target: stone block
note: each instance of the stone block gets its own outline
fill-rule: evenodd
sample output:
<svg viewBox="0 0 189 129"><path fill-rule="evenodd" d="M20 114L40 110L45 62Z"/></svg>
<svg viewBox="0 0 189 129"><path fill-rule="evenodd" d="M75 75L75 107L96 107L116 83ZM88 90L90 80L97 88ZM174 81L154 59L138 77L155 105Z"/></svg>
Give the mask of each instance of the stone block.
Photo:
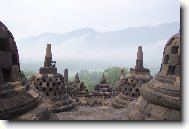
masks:
<svg viewBox="0 0 189 129"><path fill-rule="evenodd" d="M136 104L137 104L139 108L143 108L147 105L147 101L141 96L139 96L137 101Z"/></svg>
<svg viewBox="0 0 189 129"><path fill-rule="evenodd" d="M178 64L175 68L175 74L179 76L180 76L181 72L181 66L179 65Z"/></svg>
<svg viewBox="0 0 189 129"><path fill-rule="evenodd" d="M12 53L12 65L19 65L19 57L18 53Z"/></svg>
<svg viewBox="0 0 189 129"><path fill-rule="evenodd" d="M0 27L0 38L8 38L8 33L6 29L7 28L5 28L1 26Z"/></svg>
<svg viewBox="0 0 189 129"><path fill-rule="evenodd" d="M11 69L11 73L13 81L17 81L20 77L20 69L18 65L13 65Z"/></svg>
<svg viewBox="0 0 189 129"><path fill-rule="evenodd" d="M129 119L132 120L144 120L145 118L144 112L143 114L140 110L135 110L129 113Z"/></svg>
<svg viewBox="0 0 189 129"><path fill-rule="evenodd" d="M165 115L163 116L167 119L165 120L180 120L181 118L181 112L180 111L168 109Z"/></svg>
<svg viewBox="0 0 189 129"><path fill-rule="evenodd" d="M17 55L18 52L16 44L17 43L13 40L15 39L9 38L8 41L10 47L10 51L13 53L16 53Z"/></svg>
<svg viewBox="0 0 189 129"><path fill-rule="evenodd" d="M152 109L151 114L152 115L156 117L160 118L164 116L167 110L168 109L160 106L156 106Z"/></svg>
<svg viewBox="0 0 189 129"><path fill-rule="evenodd" d="M167 55L171 54L171 46L166 46L165 49L164 54Z"/></svg>
<svg viewBox="0 0 189 129"><path fill-rule="evenodd" d="M165 64L168 64L169 59L169 55L164 55L163 57L163 61L161 61Z"/></svg>
<svg viewBox="0 0 189 129"><path fill-rule="evenodd" d="M163 74L168 74L168 64L162 64L161 69L160 73L161 72Z"/></svg>
<svg viewBox="0 0 189 129"><path fill-rule="evenodd" d="M181 64L180 63L180 55L176 54L170 54L169 57L169 62L168 60L169 65L174 66Z"/></svg>
<svg viewBox="0 0 189 129"><path fill-rule="evenodd" d="M41 67L39 71L41 75L42 74L56 74L57 72L57 68L53 68L45 67Z"/></svg>
<svg viewBox="0 0 189 129"><path fill-rule="evenodd" d="M180 85L180 76L178 77L176 77L176 79L174 83L174 86L180 87L181 83Z"/></svg>
<svg viewBox="0 0 189 129"><path fill-rule="evenodd" d="M7 69L11 67L12 65L12 53L8 52L6 52L0 51L0 67L4 68L8 68Z"/></svg>

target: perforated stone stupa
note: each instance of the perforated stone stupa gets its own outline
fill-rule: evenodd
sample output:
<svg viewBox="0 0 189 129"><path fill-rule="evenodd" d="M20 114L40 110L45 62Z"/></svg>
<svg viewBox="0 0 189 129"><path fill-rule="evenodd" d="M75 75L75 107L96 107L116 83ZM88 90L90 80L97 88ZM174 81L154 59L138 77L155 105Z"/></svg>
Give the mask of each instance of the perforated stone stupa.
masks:
<svg viewBox="0 0 189 129"><path fill-rule="evenodd" d="M65 89L64 79L63 75L58 73L57 74L56 61L52 61L51 44L47 44L45 59L44 63L44 67L42 67L39 69L39 73L38 73L34 75L33 76L31 80L33 85L34 85L37 90L44 94L44 97L47 97L51 99L53 104L52 109L53 112L65 111L74 107L75 105L75 100L70 97L68 93L68 89L66 87ZM67 79L67 78L68 77L64 78Z"/></svg>
<svg viewBox="0 0 189 129"><path fill-rule="evenodd" d="M112 92L112 86L110 86L110 85L107 81L104 74L103 73L100 83L96 85L94 89L96 90L94 91L101 92L110 92L108 93Z"/></svg>
<svg viewBox="0 0 189 129"><path fill-rule="evenodd" d="M67 80L65 83L65 86L68 92L68 94L74 98L85 96L88 91L84 83L85 82L80 81L79 75L78 72L75 76L74 80L72 82ZM68 74L68 70L66 68L64 72L64 73Z"/></svg>
<svg viewBox="0 0 189 129"><path fill-rule="evenodd" d="M170 38L167 43L164 50L162 63L161 66L159 73L156 74L154 79L150 80L147 84L143 85L140 89L141 95L138 99L132 102L128 107L128 116L130 120L179 120L181 119L180 108L181 95L180 88L180 81L181 61L180 63L181 58L180 47L181 47L180 38L180 33L178 33Z"/></svg>
<svg viewBox="0 0 189 129"><path fill-rule="evenodd" d="M131 68L129 72L125 77L121 76L122 78L122 82L120 86L121 86L122 90L119 94L119 95L115 97L116 98L112 100L112 106L116 108L122 108L126 107L134 100L140 96L140 92L139 88L140 88L142 84L149 82L152 78L152 75L151 77L149 69L144 68L143 65L143 55L142 46L139 46L138 48L136 64L135 68Z"/></svg>

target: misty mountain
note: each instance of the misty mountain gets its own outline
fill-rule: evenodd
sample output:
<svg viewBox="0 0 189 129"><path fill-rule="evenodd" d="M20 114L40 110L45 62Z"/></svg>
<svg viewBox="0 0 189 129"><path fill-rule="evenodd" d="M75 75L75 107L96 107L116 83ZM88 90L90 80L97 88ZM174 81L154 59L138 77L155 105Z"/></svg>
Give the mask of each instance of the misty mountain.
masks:
<svg viewBox="0 0 189 129"><path fill-rule="evenodd" d="M111 45L115 46L120 45L137 45L138 43L147 44L158 41L163 40L168 38L175 33L177 33L180 29L180 23L176 22L172 22L174 23L170 23L160 24L156 26L152 26L132 27L120 30L106 32L102 33L94 30L95 29L89 28L84 28L76 30L63 34L49 33L45 33L35 37L26 38L19 41L18 42L23 45L26 44L40 44L44 42L46 43L50 43L54 44L59 45L65 42L67 42L71 40L81 39L89 45L91 45L91 43L95 43L95 45L100 45L105 44L102 46L107 45Z"/></svg>
<svg viewBox="0 0 189 129"><path fill-rule="evenodd" d="M180 22L175 22L171 23L160 24L156 26L146 26L132 27L120 30L104 32L102 33L95 30L91 28L83 28L72 31L64 34L48 33L42 34L38 36L26 38L21 40L17 41L17 45L19 50L21 65L21 69L29 69L37 71L38 67L43 65L45 53L46 44L51 42L52 46L53 59L57 61L57 66L62 73L64 68L67 68L71 70L71 72L76 72L84 69L89 70L102 70L112 66L129 67L127 68L134 67L136 58L137 47L141 45L143 46L144 58L144 65L149 68L154 72L159 70L162 58L163 49L168 39L173 35L179 32L180 28Z"/></svg>

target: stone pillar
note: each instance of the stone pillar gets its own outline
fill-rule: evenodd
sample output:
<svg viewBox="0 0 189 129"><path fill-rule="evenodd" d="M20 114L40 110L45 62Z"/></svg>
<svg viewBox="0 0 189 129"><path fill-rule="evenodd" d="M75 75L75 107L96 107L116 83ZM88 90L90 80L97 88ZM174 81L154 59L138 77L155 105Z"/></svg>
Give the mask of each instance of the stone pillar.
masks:
<svg viewBox="0 0 189 129"><path fill-rule="evenodd" d="M51 44L47 44L46 53L45 58L44 67L51 67L52 57L51 48Z"/></svg>
<svg viewBox="0 0 189 129"><path fill-rule="evenodd" d="M68 82L68 69L65 69L64 72L64 82Z"/></svg>
<svg viewBox="0 0 189 129"><path fill-rule="evenodd" d="M144 68L143 67L143 55L142 46L138 46L138 50L137 55L136 65L135 68L140 69Z"/></svg>

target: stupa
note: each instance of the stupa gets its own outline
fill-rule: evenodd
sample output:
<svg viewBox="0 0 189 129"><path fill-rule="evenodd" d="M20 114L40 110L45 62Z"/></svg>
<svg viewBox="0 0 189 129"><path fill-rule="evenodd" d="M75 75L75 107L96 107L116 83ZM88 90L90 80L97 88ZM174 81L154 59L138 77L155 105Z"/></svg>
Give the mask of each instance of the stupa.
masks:
<svg viewBox="0 0 189 129"><path fill-rule="evenodd" d="M75 104L75 100L73 99L69 96L67 88L65 86L64 82L64 78L62 74L57 73L56 62L57 61L52 61L51 44L47 44L45 59L44 63L44 67L42 67L39 69L39 73L37 73L34 75L32 77L31 81L35 88L43 94L43 97L47 97L51 99L52 101L52 110L53 112L57 112L69 110L69 109L74 108Z"/></svg>
<svg viewBox="0 0 189 129"><path fill-rule="evenodd" d="M136 64L135 68L131 68L129 72L126 76L125 78L126 78L122 84L122 89L121 93L112 100L112 106L116 108L124 108L128 106L131 102L140 96L140 92L139 88L140 88L142 84L149 82L152 78L152 75L151 77L149 69L144 68L143 65L143 55L142 46L139 46L138 48Z"/></svg>
<svg viewBox="0 0 189 129"><path fill-rule="evenodd" d="M16 43L12 34L5 25L1 22L0 23L0 119L7 119L12 120L16 119L20 116L20 120L26 119L29 120L33 120L36 116L36 120L43 119L49 119L48 114L49 110L48 110L47 106L40 105L41 100L41 96L39 94L30 84L24 76L20 69L19 56L17 47ZM31 116L32 113L32 117L26 116L29 111ZM36 109L38 105L39 106L41 107L40 110ZM42 112L47 112L44 114L39 114ZM24 113L26 117L21 117ZM45 114L46 118L44 116ZM35 109L35 114L34 112Z"/></svg>
<svg viewBox="0 0 189 129"><path fill-rule="evenodd" d="M180 49L181 51L180 34L181 33L177 33L169 39L165 46L164 50L162 63L161 66L159 73L156 74L154 79L150 80L147 84L142 85L140 89L141 95L138 99L132 102L128 107L128 118L131 120L180 120L181 118L180 106L181 99L180 84L181 58Z"/></svg>
<svg viewBox="0 0 189 129"><path fill-rule="evenodd" d="M100 83L96 85L94 89L96 90L94 91L101 92L107 92L111 93L112 91L112 86L110 86L110 85L106 80L105 76L103 73Z"/></svg>

